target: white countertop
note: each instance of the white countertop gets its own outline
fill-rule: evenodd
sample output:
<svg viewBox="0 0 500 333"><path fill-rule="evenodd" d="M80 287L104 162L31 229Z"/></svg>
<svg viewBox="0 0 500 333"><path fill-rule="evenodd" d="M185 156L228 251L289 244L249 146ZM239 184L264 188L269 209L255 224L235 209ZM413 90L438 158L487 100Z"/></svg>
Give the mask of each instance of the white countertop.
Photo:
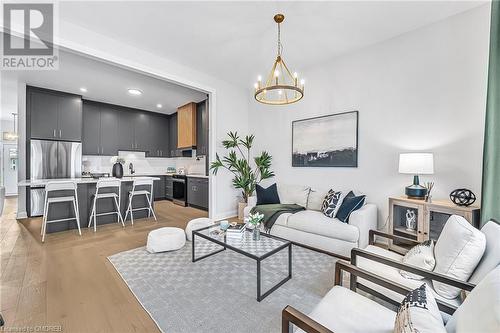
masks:
<svg viewBox="0 0 500 333"><path fill-rule="evenodd" d="M203 178L207 179L210 177L206 175L196 174L188 174L187 177L198 178Z"/></svg>
<svg viewBox="0 0 500 333"><path fill-rule="evenodd" d="M97 183L98 179L96 179L89 177L84 177L82 178L70 178L48 179L28 180L20 181L17 186L36 187L34 186L41 187L45 186L49 182L60 182L72 180L79 184L92 183ZM134 180L138 176L131 177L125 176L119 179L120 181L125 182L129 182ZM155 180L160 180L160 178L156 177L151 177ZM112 179L110 178L104 178L107 179Z"/></svg>

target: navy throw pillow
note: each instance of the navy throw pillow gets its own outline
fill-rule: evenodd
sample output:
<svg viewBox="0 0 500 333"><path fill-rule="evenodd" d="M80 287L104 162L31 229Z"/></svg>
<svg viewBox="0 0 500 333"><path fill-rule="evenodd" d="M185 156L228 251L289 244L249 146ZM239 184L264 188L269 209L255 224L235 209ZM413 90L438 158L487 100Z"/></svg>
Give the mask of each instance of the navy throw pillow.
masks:
<svg viewBox="0 0 500 333"><path fill-rule="evenodd" d="M345 197L335 217L341 221L347 223L350 215L352 212L360 208L364 205L365 199L365 195L356 196L351 190Z"/></svg>
<svg viewBox="0 0 500 333"><path fill-rule="evenodd" d="M257 203L257 205L270 204L280 204L280 201L277 189L277 186L275 182L274 184L268 187L269 188L264 188L260 185L256 185Z"/></svg>

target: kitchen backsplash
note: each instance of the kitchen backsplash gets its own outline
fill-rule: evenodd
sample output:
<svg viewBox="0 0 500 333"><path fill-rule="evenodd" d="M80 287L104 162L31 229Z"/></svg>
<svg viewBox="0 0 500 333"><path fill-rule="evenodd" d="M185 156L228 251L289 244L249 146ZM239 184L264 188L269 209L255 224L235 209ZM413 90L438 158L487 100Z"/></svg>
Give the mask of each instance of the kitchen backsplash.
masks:
<svg viewBox="0 0 500 333"><path fill-rule="evenodd" d="M186 157L168 158L146 158L144 152L132 152L120 151L119 156L125 158L126 162L123 167L125 176L129 174L129 163L132 163L136 174L147 174L149 175L156 174L160 175L166 173L168 167L174 167L176 170L180 168L185 168L188 174L205 174L205 157L200 157L199 159ZM82 171L87 172L100 172L111 173L113 163L111 161L112 156L105 156L83 155L82 158Z"/></svg>

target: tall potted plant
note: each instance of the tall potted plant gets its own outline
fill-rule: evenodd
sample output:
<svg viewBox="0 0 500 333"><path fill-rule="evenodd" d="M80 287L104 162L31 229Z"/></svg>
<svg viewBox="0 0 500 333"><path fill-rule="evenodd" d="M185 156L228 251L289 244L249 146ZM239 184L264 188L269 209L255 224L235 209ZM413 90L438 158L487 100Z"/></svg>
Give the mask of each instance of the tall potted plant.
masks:
<svg viewBox="0 0 500 333"><path fill-rule="evenodd" d="M242 193L243 202L239 203L238 214L241 220L244 207L246 207L249 197L253 195L255 188L262 180L274 177L274 172L270 170L272 157L264 150L259 156L254 157L252 162L250 153L255 137L253 134L240 138L237 132L228 132L228 139L222 141L223 147L229 151L227 155L221 158L217 153L216 160L212 162L210 168L215 176L220 168L224 168L233 174L232 184L236 189L240 189Z"/></svg>

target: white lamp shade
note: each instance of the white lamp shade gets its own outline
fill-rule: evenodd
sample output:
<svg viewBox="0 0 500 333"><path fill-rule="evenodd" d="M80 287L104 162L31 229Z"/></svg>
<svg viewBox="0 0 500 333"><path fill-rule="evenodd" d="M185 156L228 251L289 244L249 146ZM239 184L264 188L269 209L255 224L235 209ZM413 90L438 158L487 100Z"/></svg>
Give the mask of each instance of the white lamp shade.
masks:
<svg viewBox="0 0 500 333"><path fill-rule="evenodd" d="M412 174L416 175L421 174L433 174L434 172L433 153L401 153L399 156L399 173L408 174Z"/></svg>

